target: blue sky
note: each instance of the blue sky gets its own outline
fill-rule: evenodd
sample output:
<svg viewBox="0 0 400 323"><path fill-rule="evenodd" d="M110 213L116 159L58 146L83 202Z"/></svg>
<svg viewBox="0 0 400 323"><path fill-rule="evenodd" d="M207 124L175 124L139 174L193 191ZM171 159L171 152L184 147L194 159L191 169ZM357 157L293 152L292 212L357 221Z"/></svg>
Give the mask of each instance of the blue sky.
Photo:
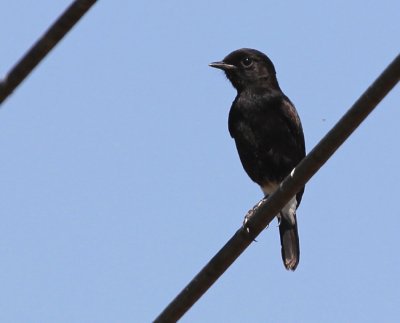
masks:
<svg viewBox="0 0 400 323"><path fill-rule="evenodd" d="M267 1L203 1L196 3L184 1L148 1L143 3L100 1L0 108L0 143L2 159L0 170L0 322L149 322L159 313L231 236L241 224L244 214L262 197L260 189L244 173L227 128L227 115L236 93L221 72L208 67L208 63L220 59L233 50L243 47L256 48L266 53L274 62L281 87L297 107L303 123L308 152L398 53L400 3L396 1ZM398 141L400 90L396 87L356 132L308 184L298 214L302 258L296 273L287 272L282 265L277 224L273 223L188 313L181 322L396 322L400 314L400 261L398 256L400 217L398 197L400 153ZM0 4L1 76L5 74L68 5L70 1L10 2Z"/></svg>

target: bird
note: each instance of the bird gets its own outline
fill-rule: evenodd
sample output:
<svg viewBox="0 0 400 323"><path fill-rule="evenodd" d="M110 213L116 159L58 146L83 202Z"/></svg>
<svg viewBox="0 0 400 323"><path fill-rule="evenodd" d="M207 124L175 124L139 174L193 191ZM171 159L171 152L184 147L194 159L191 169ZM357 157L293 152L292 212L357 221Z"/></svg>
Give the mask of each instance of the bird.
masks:
<svg viewBox="0 0 400 323"><path fill-rule="evenodd" d="M248 48L243 48L234 51L229 54L221 61L210 63L209 66L222 70L237 92L229 112L228 123L229 132L235 143L243 167L250 179L259 185L266 198L275 191L286 176L290 174L306 154L304 134L300 118L295 107L279 86L274 65L267 55L257 50ZM283 208L277 216L278 220L283 264L287 270L294 271L299 263L300 251L296 211L301 202L304 191L304 186Z"/></svg>

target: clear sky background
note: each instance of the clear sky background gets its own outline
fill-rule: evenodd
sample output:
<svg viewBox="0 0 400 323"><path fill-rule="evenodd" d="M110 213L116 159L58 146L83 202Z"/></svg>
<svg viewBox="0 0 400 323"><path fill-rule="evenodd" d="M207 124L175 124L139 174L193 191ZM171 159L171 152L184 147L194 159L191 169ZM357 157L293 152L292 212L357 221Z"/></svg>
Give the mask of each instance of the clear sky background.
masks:
<svg viewBox="0 0 400 323"><path fill-rule="evenodd" d="M281 87L295 104L302 119L308 151L318 142L399 52L400 26L400 1L357 1L124 1L100 1L0 108L0 322L94 322L148 322L154 319L240 226L244 215L262 196L261 191L244 173L227 128L228 111L236 93L220 71L209 68L208 64L241 47L256 48L266 53L274 62ZM272 223L181 321L186 322L397 322L400 315L400 267L399 146L400 90L397 86L356 132L308 184L298 214L301 245L301 261L295 273L287 272L282 265L277 224ZM70 1L5 1L0 4L1 77L5 74L71 2Z"/></svg>

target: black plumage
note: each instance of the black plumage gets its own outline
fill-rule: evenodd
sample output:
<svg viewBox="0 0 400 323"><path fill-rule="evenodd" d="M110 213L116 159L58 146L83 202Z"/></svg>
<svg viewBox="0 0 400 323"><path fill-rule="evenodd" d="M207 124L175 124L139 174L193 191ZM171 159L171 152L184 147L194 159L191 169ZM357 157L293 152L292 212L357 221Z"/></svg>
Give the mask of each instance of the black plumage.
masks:
<svg viewBox="0 0 400 323"><path fill-rule="evenodd" d="M229 134L234 138L241 162L248 176L261 187L266 196L272 193L283 179L289 174L305 155L305 142L301 123L295 107L279 87L274 66L270 59L264 54L256 50L244 48L231 53L220 62L211 63L210 66L223 70L230 81L237 91L237 95L231 107L229 115ZM296 214L296 210L301 201L304 188L280 211L280 226L279 224L282 256L285 267L294 271L299 261L300 253Z"/></svg>

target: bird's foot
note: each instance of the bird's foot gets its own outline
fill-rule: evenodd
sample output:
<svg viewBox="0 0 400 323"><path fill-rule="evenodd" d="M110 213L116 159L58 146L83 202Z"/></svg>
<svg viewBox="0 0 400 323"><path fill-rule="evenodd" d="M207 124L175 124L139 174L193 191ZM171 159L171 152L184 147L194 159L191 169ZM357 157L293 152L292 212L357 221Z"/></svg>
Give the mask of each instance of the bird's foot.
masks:
<svg viewBox="0 0 400 323"><path fill-rule="evenodd" d="M243 222L243 226L245 229L248 234L250 232L250 228L247 225L248 222L251 217L253 216L255 208L254 210L254 208L250 210L249 210L245 216Z"/></svg>
<svg viewBox="0 0 400 323"><path fill-rule="evenodd" d="M260 206L264 203L268 196L266 196L256 204L252 209L248 211L244 218L243 223L243 227L247 233L250 233L250 228L248 224L249 221ZM255 239L254 241L256 241Z"/></svg>

